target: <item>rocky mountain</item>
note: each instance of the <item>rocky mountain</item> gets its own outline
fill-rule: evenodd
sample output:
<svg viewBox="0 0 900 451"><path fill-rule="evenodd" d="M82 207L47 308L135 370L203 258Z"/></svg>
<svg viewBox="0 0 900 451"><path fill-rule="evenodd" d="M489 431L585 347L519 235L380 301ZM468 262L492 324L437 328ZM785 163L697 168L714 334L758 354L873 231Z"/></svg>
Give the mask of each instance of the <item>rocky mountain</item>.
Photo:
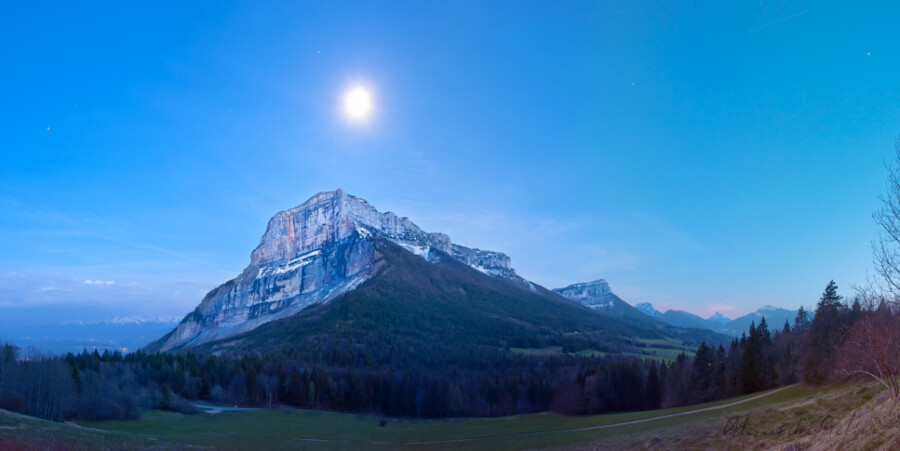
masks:
<svg viewBox="0 0 900 451"><path fill-rule="evenodd" d="M243 273L209 292L198 307L180 322L175 329L147 347L146 351L177 351L189 349L204 352L290 347L304 352L349 353L363 345L370 353L388 344L409 361L422 366L421 355L463 356L492 350L558 347L572 353L582 351L645 353L650 339L657 348L695 346L702 342L724 342L723 335L681 330L645 317L613 295L605 283L585 284L586 298L608 292L614 308L623 308L623 316L601 314L517 276L505 254L455 245L446 234L425 232L408 219L378 211L364 200L339 190L317 194L300 206L277 213L271 220ZM384 354L384 366L397 365L400 354Z"/></svg>
<svg viewBox="0 0 900 451"><path fill-rule="evenodd" d="M732 320L721 313L720 312L716 312L716 313L708 318L707 317L707 321L713 322L719 324L724 325L732 321Z"/></svg>
<svg viewBox="0 0 900 451"><path fill-rule="evenodd" d="M661 313L654 308L651 303L647 302L642 303L635 304L635 308L646 315L654 318L659 316Z"/></svg>
<svg viewBox="0 0 900 451"><path fill-rule="evenodd" d="M299 206L276 214L269 222L257 248L251 254L250 263L239 276L225 283L208 293L197 308L183 320L157 347L163 351L195 346L209 341L222 339L254 329L265 323L294 315L311 305L326 303L356 288L377 273L379 266L374 241L375 237L387 240L428 261L445 254L486 275L502 279L534 291L538 288L518 276L511 267L509 257L501 253L469 248L455 244L444 233L426 233L407 218L398 216L391 212L381 213L365 201L339 190L317 194Z"/></svg>
<svg viewBox="0 0 900 451"><path fill-rule="evenodd" d="M552 289L552 291L566 298L576 302L601 313L613 316L626 317L637 319L645 319L645 314L628 304L612 292L608 283L602 279L590 282L573 284L563 288Z"/></svg>

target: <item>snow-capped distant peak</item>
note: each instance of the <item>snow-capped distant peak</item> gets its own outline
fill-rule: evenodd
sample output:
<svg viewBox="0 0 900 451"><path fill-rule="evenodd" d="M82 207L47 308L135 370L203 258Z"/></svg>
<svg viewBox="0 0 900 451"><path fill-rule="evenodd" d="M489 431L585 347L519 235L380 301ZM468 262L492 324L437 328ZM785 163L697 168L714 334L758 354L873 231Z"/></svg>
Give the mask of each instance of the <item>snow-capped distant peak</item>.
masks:
<svg viewBox="0 0 900 451"><path fill-rule="evenodd" d="M118 316L111 319L96 321L87 321L79 320L65 321L61 324L64 326L78 326L99 325L103 324L116 325L150 324L150 323L163 324L175 324L180 321L180 317L168 315L150 315L144 314L142 315Z"/></svg>
<svg viewBox="0 0 900 451"><path fill-rule="evenodd" d="M130 316L119 316L107 321L101 321L104 323L120 325L133 324L156 323L170 323L174 324L179 322L181 318L176 316L164 315L155 316L151 315L134 315Z"/></svg>
<svg viewBox="0 0 900 451"><path fill-rule="evenodd" d="M717 311L715 314L708 318L708 322L709 321L724 325L732 321L731 320L731 319L725 316L719 312Z"/></svg>

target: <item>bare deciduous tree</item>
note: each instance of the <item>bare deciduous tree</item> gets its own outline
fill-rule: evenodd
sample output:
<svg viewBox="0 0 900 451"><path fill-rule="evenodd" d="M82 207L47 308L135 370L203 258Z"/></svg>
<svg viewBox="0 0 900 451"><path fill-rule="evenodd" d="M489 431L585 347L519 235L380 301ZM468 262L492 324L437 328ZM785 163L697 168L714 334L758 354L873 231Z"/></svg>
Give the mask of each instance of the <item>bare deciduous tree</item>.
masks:
<svg viewBox="0 0 900 451"><path fill-rule="evenodd" d="M900 139L895 146L895 157L893 162L886 165L888 172L888 177L885 190L880 196L882 207L873 214L873 218L882 230L878 238L873 244L874 263L876 271L884 285L884 289L897 297L900 293Z"/></svg>
<svg viewBox="0 0 900 451"><path fill-rule="evenodd" d="M865 311L862 316L852 327L840 350L839 357L839 365L841 373L848 376L857 375L864 375L873 378L888 389L892 398L896 400L900 398L900 387L898 379L900 375L900 315L895 314L886 304L882 303L880 307L874 310Z"/></svg>

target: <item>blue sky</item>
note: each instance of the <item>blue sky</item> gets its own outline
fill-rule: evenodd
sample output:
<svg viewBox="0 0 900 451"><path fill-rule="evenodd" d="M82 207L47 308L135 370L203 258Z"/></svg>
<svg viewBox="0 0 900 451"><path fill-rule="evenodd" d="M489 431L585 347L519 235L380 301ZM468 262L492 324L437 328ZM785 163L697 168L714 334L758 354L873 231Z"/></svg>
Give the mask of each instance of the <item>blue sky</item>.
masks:
<svg viewBox="0 0 900 451"><path fill-rule="evenodd" d="M869 243L878 233L871 219L900 127L900 42L897 38L898 4L775 2L414 2L283 2L22 3L7 6L0 20L2 105L0 127L0 316L91 320L128 314L180 315L194 308L206 291L241 272L273 213L299 204L317 192L341 187L380 208L407 216L426 230L447 232L457 243L506 252L521 275L551 288L604 277L623 299L710 315L717 309L733 317L767 304L792 308L813 305L829 280L835 279L846 295L871 272ZM355 84L369 87L374 99L373 117L365 124L349 123L341 113L341 95Z"/></svg>

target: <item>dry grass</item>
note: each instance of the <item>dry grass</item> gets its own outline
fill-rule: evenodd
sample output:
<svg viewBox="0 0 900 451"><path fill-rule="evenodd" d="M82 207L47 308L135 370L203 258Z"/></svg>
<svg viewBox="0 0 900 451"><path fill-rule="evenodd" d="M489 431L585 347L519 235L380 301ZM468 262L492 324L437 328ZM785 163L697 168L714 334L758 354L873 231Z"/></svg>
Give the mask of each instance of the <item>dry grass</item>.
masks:
<svg viewBox="0 0 900 451"><path fill-rule="evenodd" d="M578 448L603 449L640 449L655 450L680 449L775 450L900 450L900 403L890 399L883 387L873 384L866 384L821 389L810 389L807 396L781 400L769 400L765 403L742 406L714 417L697 418L648 430L634 432L600 442L594 442Z"/></svg>
<svg viewBox="0 0 900 451"><path fill-rule="evenodd" d="M849 412L837 421L832 421L828 428L806 437L796 440L793 444L798 449L837 450L895 450L900 449L900 402L891 399L885 392L877 398L862 406Z"/></svg>

